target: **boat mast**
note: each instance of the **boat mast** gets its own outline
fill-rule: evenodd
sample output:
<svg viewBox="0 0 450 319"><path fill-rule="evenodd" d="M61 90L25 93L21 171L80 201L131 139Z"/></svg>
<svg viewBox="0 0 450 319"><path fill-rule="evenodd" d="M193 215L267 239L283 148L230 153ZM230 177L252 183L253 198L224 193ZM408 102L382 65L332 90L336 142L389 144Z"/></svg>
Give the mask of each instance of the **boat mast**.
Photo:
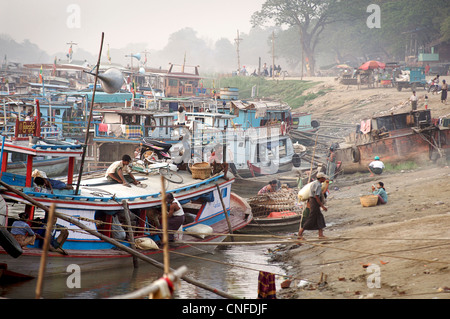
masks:
<svg viewBox="0 0 450 319"><path fill-rule="evenodd" d="M94 85L91 104L88 121L86 125L85 140L83 146L83 150L81 162L80 167L80 171L78 176L78 180L75 192L76 196L78 193L80 184L82 176L84 165L87 147L89 136L90 124L92 120L93 114L93 109L94 103L97 84L102 50L104 37L104 32L102 32L101 39L100 52L99 52L97 64L96 69Z"/></svg>

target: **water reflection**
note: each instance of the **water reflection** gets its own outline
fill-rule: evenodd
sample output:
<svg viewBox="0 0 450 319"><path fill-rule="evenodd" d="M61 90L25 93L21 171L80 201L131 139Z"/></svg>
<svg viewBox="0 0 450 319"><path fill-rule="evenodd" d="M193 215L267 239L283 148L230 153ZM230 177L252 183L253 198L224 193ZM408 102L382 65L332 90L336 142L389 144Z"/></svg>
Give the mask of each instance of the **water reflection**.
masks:
<svg viewBox="0 0 450 319"><path fill-rule="evenodd" d="M188 276L208 285L240 298L248 298L252 299L257 297L258 275L260 270L283 275L282 265L269 262L270 255L266 254L268 248L275 248L275 245L256 246L222 246L215 250L214 254L201 255L201 259L187 257L182 260L172 261L170 267L176 269L184 265L188 268ZM63 298L78 299L97 299L129 293L150 284L162 276L162 270L139 260L139 267L135 269L133 267L81 274L81 288L68 288L66 283L67 277L49 277L45 279L42 295L43 299L59 299ZM183 281L181 281L175 293L175 299L221 299L221 296ZM7 298L34 298L36 279L29 281L6 286L0 286L0 296ZM277 277L277 292L281 280Z"/></svg>

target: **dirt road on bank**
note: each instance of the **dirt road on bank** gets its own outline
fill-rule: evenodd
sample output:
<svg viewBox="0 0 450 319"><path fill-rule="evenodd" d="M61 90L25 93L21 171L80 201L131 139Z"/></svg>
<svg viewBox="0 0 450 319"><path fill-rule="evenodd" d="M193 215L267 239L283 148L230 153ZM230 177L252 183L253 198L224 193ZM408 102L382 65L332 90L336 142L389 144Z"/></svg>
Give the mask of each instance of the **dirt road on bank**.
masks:
<svg viewBox="0 0 450 319"><path fill-rule="evenodd" d="M331 193L327 203L328 211L324 213L327 225L325 233L329 240L317 240L317 232L305 231L306 241L300 246L293 245L285 248L280 258L285 262L289 274L297 278L289 288L281 290L278 294L279 298L344 298L348 299L369 298L450 298L450 167L433 165L406 171L388 171L377 177L372 178L363 173L340 176L330 187ZM323 82L311 90L331 89L327 94L310 102L303 110L314 114L313 118L354 124L371 116L409 111L410 89L399 92L394 88L379 88L371 89L342 86L330 78L314 78ZM359 196L369 194L372 184L382 180L389 195L389 204L373 207L361 207ZM450 101L447 105L440 103L440 96L428 94L432 117L450 115ZM425 91L418 89L419 109L423 109ZM321 132L339 134L345 132L324 128Z"/></svg>

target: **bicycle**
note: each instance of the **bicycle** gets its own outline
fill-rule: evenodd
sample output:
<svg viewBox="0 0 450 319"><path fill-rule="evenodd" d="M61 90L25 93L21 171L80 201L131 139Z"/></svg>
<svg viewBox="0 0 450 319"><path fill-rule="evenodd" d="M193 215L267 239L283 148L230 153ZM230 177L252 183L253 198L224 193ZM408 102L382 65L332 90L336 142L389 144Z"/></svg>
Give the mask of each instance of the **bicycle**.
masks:
<svg viewBox="0 0 450 319"><path fill-rule="evenodd" d="M170 169L170 163L155 163L147 165L138 162L133 163L132 169L138 172L146 174L146 175L151 174L158 173L170 182L177 184L183 183L183 177L179 174Z"/></svg>

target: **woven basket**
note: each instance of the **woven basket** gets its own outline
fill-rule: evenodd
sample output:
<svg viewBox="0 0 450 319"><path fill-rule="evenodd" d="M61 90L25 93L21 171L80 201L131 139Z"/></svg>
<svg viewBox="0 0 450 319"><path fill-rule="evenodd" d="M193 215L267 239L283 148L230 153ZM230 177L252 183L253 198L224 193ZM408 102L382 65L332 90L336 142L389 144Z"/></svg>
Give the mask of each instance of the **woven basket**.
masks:
<svg viewBox="0 0 450 319"><path fill-rule="evenodd" d="M203 180L209 178L211 175L211 167L209 163L205 162L200 162L202 163L197 163L192 165L190 168L192 174L192 178L197 179L201 179Z"/></svg>
<svg viewBox="0 0 450 319"><path fill-rule="evenodd" d="M360 197L360 201L362 206L365 207L369 207L376 206L378 201L378 196L376 195L368 195Z"/></svg>

